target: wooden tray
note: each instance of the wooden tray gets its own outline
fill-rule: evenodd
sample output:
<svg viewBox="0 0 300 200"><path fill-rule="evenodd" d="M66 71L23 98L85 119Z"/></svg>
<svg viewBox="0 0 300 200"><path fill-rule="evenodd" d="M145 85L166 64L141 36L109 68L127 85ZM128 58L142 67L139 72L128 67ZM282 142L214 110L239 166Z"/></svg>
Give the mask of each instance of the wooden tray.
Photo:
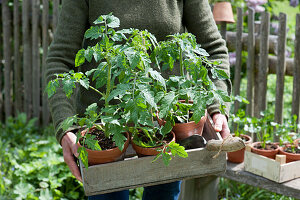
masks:
<svg viewBox="0 0 300 200"><path fill-rule="evenodd" d="M285 161L287 156L283 155L276 155L276 159L275 160L256 154L251 152L251 147L247 145L245 153L245 158L244 162L245 170L252 173L266 178L273 181L280 183L294 179L300 177L300 161L293 162L287 163Z"/></svg>
<svg viewBox="0 0 300 200"><path fill-rule="evenodd" d="M177 157L172 159L169 166L165 166L161 158L154 162L152 162L154 156L139 158L130 151L130 147L127 154L129 157L122 161L91 166L86 170L81 163L80 168L83 181L83 185L85 193L88 196L113 192L126 189L172 182L178 180L187 179L212 175L216 175L225 172L226 168L226 154L222 152L216 159L211 158L218 152L207 151L205 148L202 148L187 150L188 158L183 158ZM218 139L218 135L213 130L210 119L208 119L204 127L203 135L207 140L212 139Z"/></svg>

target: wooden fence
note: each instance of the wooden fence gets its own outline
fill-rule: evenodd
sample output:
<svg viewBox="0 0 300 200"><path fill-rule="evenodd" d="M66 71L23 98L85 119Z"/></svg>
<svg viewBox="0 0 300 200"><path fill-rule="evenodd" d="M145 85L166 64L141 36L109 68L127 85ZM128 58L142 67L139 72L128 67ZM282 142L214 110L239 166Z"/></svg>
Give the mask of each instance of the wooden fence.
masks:
<svg viewBox="0 0 300 200"><path fill-rule="evenodd" d="M45 83L42 79L45 68L45 60L49 44L57 24L60 0L24 0L21 6L18 0L2 0L1 8L2 14L0 18L2 18L0 49L0 60L3 60L0 64L0 121L19 112L25 112L30 117L37 117L45 126L49 121L49 112L47 108L47 98L44 92ZM300 87L300 54L300 14L297 15L297 20L295 40L295 54L294 59L285 58L286 36L286 14L281 13L279 17L279 35L269 35L270 23L270 14L266 12L262 13L261 24L259 30L255 32L254 11L249 8L248 17L248 33L243 33L243 16L242 9L238 7L237 14L237 32L226 32L227 47L232 51L236 51L236 57L235 72L233 94L238 96L240 93L242 58L242 51L248 51L247 68L247 99L251 102L247 107L247 114L251 116L258 116L261 111L266 109L267 103L266 97L267 85L267 77L268 73L276 73L277 77L276 90L275 122L282 123L283 117L283 103L284 75L291 75L295 77L293 87L293 93L292 114L299 115ZM235 102L234 111L236 112L239 107L239 103ZM9 6L9 2L13 3L13 6ZM276 53L276 56L268 55Z"/></svg>
<svg viewBox="0 0 300 200"><path fill-rule="evenodd" d="M47 106L47 97L44 92L45 81L41 79L45 69L45 61L49 44L55 30L57 23L60 0L23 0L21 6L19 0L2 0L1 7L2 14L0 18L2 23L0 34L2 32L0 44L0 72L0 121L10 116L16 115L20 112L25 112L30 117L37 117L42 124L46 125L49 121L49 112Z"/></svg>

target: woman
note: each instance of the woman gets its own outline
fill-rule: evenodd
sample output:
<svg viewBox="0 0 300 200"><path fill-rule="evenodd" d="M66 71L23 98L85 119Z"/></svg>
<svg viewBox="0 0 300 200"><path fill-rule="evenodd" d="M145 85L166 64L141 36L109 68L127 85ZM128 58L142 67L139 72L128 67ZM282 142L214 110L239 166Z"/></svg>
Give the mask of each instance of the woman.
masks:
<svg viewBox="0 0 300 200"><path fill-rule="evenodd" d="M61 12L56 32L48 54L46 75L48 81L52 79L54 74L67 72L74 68L74 62L77 51L83 47L91 46L93 41L84 41L83 37L85 32L99 16L111 13L120 19L121 23L120 29L127 28L136 28L141 30L146 29L155 35L158 40L165 40L167 35L188 31L192 33L196 36L198 42L210 55L209 59L214 60L221 61L220 68L229 74L229 67L227 49L224 41L221 37L214 22L208 1L206 0L103 0L63 0ZM59 90L49 101L51 111L56 130L56 136L63 149L64 159L74 176L81 181L80 173L72 155L78 156L76 142L76 137L74 133L70 132L65 133L57 129L60 123L68 117L73 115L83 113L85 109L91 102L95 102L96 95L81 88L77 93L76 98L67 99L63 91ZM144 199L177 199L180 191L180 181L172 183L149 187L146 187L144 193ZM223 138L230 134L226 117L219 112L219 104L215 103L206 108L213 119L216 131L220 131ZM89 199L128 199L128 190L95 197L89 197ZM218 88L231 93L231 84L229 79L225 81L214 81ZM92 67L88 62L80 70L85 71ZM227 107L227 115L229 110L229 104Z"/></svg>

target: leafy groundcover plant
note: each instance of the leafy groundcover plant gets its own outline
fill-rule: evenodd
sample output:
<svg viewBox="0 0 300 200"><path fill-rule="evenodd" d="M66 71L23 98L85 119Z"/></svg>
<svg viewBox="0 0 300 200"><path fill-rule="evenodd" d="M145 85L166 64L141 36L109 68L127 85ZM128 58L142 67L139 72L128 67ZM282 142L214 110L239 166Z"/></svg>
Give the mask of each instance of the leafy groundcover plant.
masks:
<svg viewBox="0 0 300 200"><path fill-rule="evenodd" d="M78 67L87 61L90 62L94 59L98 66L84 73L71 71L69 73L57 74L57 78L48 83L47 90L49 98L56 92L57 88L61 86L69 98L72 94L74 89L80 85L86 89L92 90L100 95L99 101L94 103L87 108L84 118L76 115L67 119L62 123L61 128L65 131L74 124L85 126L90 129L99 121L101 125L95 127L101 130L107 138L111 138L121 150L122 149L126 138L122 133L130 130L134 139L139 138L135 135L143 133L150 140L147 144L139 142L140 145L147 146L156 146L159 144L152 142L156 139L162 140L167 136L170 129L170 123L161 128L156 128L153 119L153 114L158 108L156 99L163 97L166 92L166 85L165 80L160 73L151 67L151 61L149 53L153 51L158 44L154 36L146 30L142 31L135 29L124 29L117 31L114 29L119 27L119 19L110 14L101 16L93 23L96 24L86 31L84 39L97 40L96 45L88 48L79 50L76 56L75 63L75 67ZM84 142L83 147L79 149L80 157L87 168L87 156L86 147L93 149L100 150L101 146L92 136L84 137L78 134L79 141ZM170 160L168 150L174 155L186 157L187 155L183 148L173 142L164 148L160 155L169 158L163 160ZM100 103L104 100L104 106ZM97 106L101 104L101 109Z"/></svg>

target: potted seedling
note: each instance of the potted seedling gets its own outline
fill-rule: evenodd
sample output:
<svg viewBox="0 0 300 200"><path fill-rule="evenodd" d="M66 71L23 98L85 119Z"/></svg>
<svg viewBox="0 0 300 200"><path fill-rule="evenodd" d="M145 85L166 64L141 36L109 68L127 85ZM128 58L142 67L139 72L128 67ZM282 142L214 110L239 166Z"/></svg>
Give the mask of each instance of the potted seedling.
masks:
<svg viewBox="0 0 300 200"><path fill-rule="evenodd" d="M129 143L129 136L128 131L132 131L132 137L137 140L136 134L145 133L146 128L152 129L162 136L161 140L173 133L166 133L166 125L158 130L154 130L153 113L157 108L155 101L155 91L162 90L165 88L165 81L158 71L154 70L150 65L151 61L148 52L153 50L157 44L155 37L147 31L142 31L135 29L123 29L118 31L114 30L119 27L120 21L114 15L110 14L101 16L93 23L96 25L87 30L84 36L86 40L92 40L97 41L95 45L79 50L76 56L75 63L75 67L81 67L87 61L97 63L95 68L81 72L70 71L70 73L58 74L56 79L54 79L48 83L47 91L50 98L56 91L56 89L62 85L63 89L68 97L72 95L74 89L79 86L83 87L88 90L93 90L98 96L98 101L91 104L86 110L83 116L76 115L68 118L61 124L61 128L65 131L75 124L88 129L78 134L79 156L87 169L88 164L102 163L104 159L95 162L90 160L91 157L89 149L99 152L103 152L101 141L95 141L100 138L107 142L108 139L119 150L118 159L121 157ZM164 143L163 149L159 155L163 156L164 161L169 159L169 149L173 155L188 156L182 147L173 143ZM94 134L94 132L100 132L102 136ZM147 134L152 136L155 134Z"/></svg>
<svg viewBox="0 0 300 200"><path fill-rule="evenodd" d="M274 116L275 115L268 113L266 110L265 112L261 112L261 118L257 118L253 117L251 119L251 123L248 130L250 132L254 132L257 134L258 142L254 142L251 147L251 152L268 157L274 159L275 159L276 155L278 152L279 146L275 143L273 142L274 136L274 130L277 124L277 123L273 122Z"/></svg>
<svg viewBox="0 0 300 200"><path fill-rule="evenodd" d="M246 145L252 143L252 139L250 136L246 135L245 127L248 123L251 120L245 115L245 111L241 109L239 109L236 115L232 114L230 118L231 118L234 124L236 124L236 129L234 132L233 136L242 138L242 139ZM234 152L229 152L227 153L228 159L230 162L237 163L242 163L244 160L244 156L245 148L242 149Z"/></svg>
<svg viewBox="0 0 300 200"><path fill-rule="evenodd" d="M159 124L161 125L168 121L172 123L177 140L182 140L194 134L202 134L203 127L206 120L206 107L213 103L216 99L219 103L220 109L224 114L225 102L230 102L231 100L227 93L221 90L217 90L212 80L213 79L225 80L229 78L227 74L224 71L217 68L218 62L212 62L208 60L209 54L197 44L195 36L189 33L185 33L183 34L177 34L169 36L170 40L164 41L159 44L154 53L156 60L156 64L161 67L162 71L172 71L176 62L179 63L179 67L180 71L178 75L172 75L166 82L166 86L167 94L163 95L158 101L159 109L157 116Z"/></svg>
<svg viewBox="0 0 300 200"><path fill-rule="evenodd" d="M295 139L297 138L297 129L299 125L297 123L297 117L295 114L292 119L286 123L280 124L276 127L277 131L277 134L281 136L280 139L280 143L279 154L286 155L286 162L290 162L300 160L300 154L299 139Z"/></svg>

